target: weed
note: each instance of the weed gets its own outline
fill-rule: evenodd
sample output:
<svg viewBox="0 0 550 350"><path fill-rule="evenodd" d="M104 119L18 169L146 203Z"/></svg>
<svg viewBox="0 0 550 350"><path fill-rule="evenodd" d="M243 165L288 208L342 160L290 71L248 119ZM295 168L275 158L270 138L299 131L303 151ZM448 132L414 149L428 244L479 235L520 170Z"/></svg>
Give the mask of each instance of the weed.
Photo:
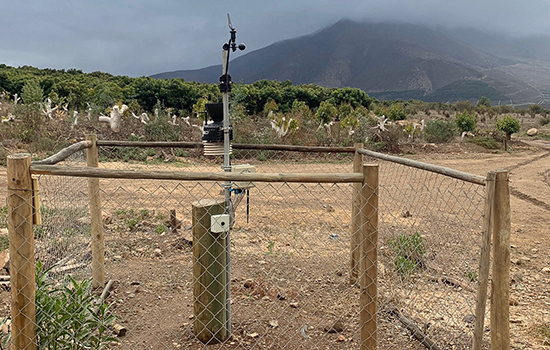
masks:
<svg viewBox="0 0 550 350"><path fill-rule="evenodd" d="M9 248L9 239L8 235L0 235L0 251L3 251Z"/></svg>
<svg viewBox="0 0 550 350"><path fill-rule="evenodd" d="M40 225L35 225L34 228L34 238L37 239L41 239L46 237L46 231L44 227Z"/></svg>
<svg viewBox="0 0 550 350"><path fill-rule="evenodd" d="M414 234L407 234L403 233L396 237L391 239L387 244L395 255L394 263L397 271L403 275L407 275L413 272L418 268L422 267L424 258L426 252L423 243L423 239L419 232L415 232Z"/></svg>
<svg viewBox="0 0 550 350"><path fill-rule="evenodd" d="M544 341L550 341L550 324L546 323L548 324L541 324L536 326L531 329L531 333L532 333L543 340Z"/></svg>
<svg viewBox="0 0 550 350"><path fill-rule="evenodd" d="M174 155L178 157L186 157L188 156L188 152L186 150L178 148L177 148L173 150Z"/></svg>
<svg viewBox="0 0 550 350"><path fill-rule="evenodd" d="M472 271L468 271L466 274L467 279L471 282L473 282L477 280L478 276L476 272Z"/></svg>
<svg viewBox="0 0 550 350"><path fill-rule="evenodd" d="M275 241L270 240L267 247L268 251L267 254L270 255L268 254L273 254L275 245Z"/></svg>
<svg viewBox="0 0 550 350"><path fill-rule="evenodd" d="M167 227L164 225L160 225L155 228L155 233L160 234L167 232Z"/></svg>
<svg viewBox="0 0 550 350"><path fill-rule="evenodd" d="M124 225L130 230L132 230L138 225L139 221L137 218L133 217L132 218L128 218L124 220Z"/></svg>
<svg viewBox="0 0 550 350"><path fill-rule="evenodd" d="M7 228L7 224L8 208L7 206L2 206L4 207L0 207L0 228Z"/></svg>

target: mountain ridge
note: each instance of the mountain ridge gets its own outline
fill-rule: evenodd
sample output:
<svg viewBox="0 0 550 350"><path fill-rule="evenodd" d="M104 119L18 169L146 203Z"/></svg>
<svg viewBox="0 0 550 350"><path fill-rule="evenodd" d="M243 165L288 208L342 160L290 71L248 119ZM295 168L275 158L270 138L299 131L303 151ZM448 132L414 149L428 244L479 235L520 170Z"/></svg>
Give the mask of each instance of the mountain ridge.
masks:
<svg viewBox="0 0 550 350"><path fill-rule="evenodd" d="M497 36L462 30L436 30L408 23L366 22L356 22L349 20L342 20L330 26L310 34L274 43L236 58L230 62L230 73L235 81L250 83L263 79L284 81L289 80L296 84L316 84L327 87L355 87L374 95L388 94L400 99L400 91L407 92L401 96L410 95L411 90L420 99L429 99L438 89L446 89L444 95L452 100L474 99L475 91L467 91L468 84L456 84L461 81L478 81L470 87L481 90L493 89L494 100L510 100L514 103L534 103L545 98L542 92L550 86L550 65L550 61L544 61L546 44L541 45L538 51L534 49L526 50L525 41L501 39ZM221 64L200 69L166 72L153 75L154 78L182 78L201 82L216 83L221 75ZM452 86L460 86L453 95ZM548 51L550 54L550 40L548 40Z"/></svg>

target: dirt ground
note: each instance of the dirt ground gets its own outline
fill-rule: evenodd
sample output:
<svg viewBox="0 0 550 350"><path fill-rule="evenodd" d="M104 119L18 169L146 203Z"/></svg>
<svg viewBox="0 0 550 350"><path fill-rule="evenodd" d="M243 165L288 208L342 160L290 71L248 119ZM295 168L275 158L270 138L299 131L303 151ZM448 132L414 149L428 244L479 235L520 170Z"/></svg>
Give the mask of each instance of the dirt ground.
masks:
<svg viewBox="0 0 550 350"><path fill-rule="evenodd" d="M214 349L357 349L359 337L357 330L358 289L349 286L347 272L349 247L350 185L289 186L272 185L252 190L250 223L246 222L245 206L242 201L236 214L239 218L232 232L232 338L225 343L206 347ZM102 188L113 195L103 203L108 219L106 226L107 258L107 278L117 281L109 301L116 301L114 312L129 332L114 349L201 349L205 346L193 336L192 248L181 238L191 224L189 212L181 212L182 227L178 235L157 230L165 218L156 214L178 206L190 207L188 201L198 189L214 197L220 195L218 186L165 183L161 186L144 183L106 182L102 180ZM518 145L509 153L485 153L469 146L455 145L451 148L437 149L421 146L409 150L407 157L480 175L499 169L509 169L512 213L511 290L511 335L513 349L550 349L550 339L544 333L550 325L550 160L550 143L539 142L524 146ZM475 294L424 281L413 290L442 299L447 298L460 307L456 315L442 316L438 324L424 324L427 334L442 342L444 349L466 349L468 344L458 335L467 331L463 322ZM382 312L379 316L379 339L384 340L381 349L424 349L400 324ZM391 285L382 285L379 290L383 312L395 297L398 302L418 304L410 309L415 319L421 317L424 300L391 292ZM344 172L351 168L350 163L317 164L315 171ZM85 207L85 182L83 192L73 191L64 201L76 207ZM145 209L135 227L130 224L135 215L119 208ZM0 199L6 196L6 171L0 167ZM1 315L7 314L10 293L1 291ZM414 212L413 218L420 221L414 227L418 228L435 218ZM302 164L293 164L281 171L289 172L304 168ZM473 228L478 222L479 210L474 210L471 214ZM53 249L43 242L38 253ZM388 227L405 220L397 215ZM431 319L431 310L424 310L424 318ZM57 252L59 258L72 248ZM77 217L79 228L87 224ZM171 198L167 202L150 198ZM75 247L86 243L74 241ZM459 325L454 326L452 320L459 320ZM439 328L439 323L451 328Z"/></svg>

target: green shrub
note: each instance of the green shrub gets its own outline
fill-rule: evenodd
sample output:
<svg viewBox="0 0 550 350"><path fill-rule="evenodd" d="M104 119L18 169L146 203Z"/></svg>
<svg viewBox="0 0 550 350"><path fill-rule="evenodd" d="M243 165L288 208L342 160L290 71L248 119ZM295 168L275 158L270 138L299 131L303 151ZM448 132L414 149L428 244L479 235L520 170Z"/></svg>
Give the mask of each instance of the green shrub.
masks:
<svg viewBox="0 0 550 350"><path fill-rule="evenodd" d="M91 280L77 281L71 277L65 285L60 288L56 288L53 281L47 277L51 269L43 270L42 262L37 262L36 281L36 294L35 298L36 310L36 340L38 349L43 350L88 349L107 349L110 342L118 342L117 338L112 336L112 331L110 327L118 318L109 311L113 304L99 303L99 297L91 293ZM5 345L11 334L5 336L2 334L0 348ZM8 318L4 318L0 323L5 323Z"/></svg>
<svg viewBox="0 0 550 350"><path fill-rule="evenodd" d="M434 119L427 122L424 131L424 137L427 142L436 143L441 143L448 142L452 137L456 135L456 131L454 123L450 121L445 121Z"/></svg>
<svg viewBox="0 0 550 350"><path fill-rule="evenodd" d="M516 133L520 131L520 124L519 120L508 115L506 115L500 119L497 119L495 126L496 129L505 133L508 140L510 140L511 136L511 134Z"/></svg>
<svg viewBox="0 0 550 350"><path fill-rule="evenodd" d="M474 113L470 113L467 111L465 111L456 115L455 121L457 125L458 129L460 133L465 132L474 132L476 128L477 121L477 117Z"/></svg>
<svg viewBox="0 0 550 350"><path fill-rule="evenodd" d="M402 103L395 103L390 106L388 113L389 113L388 118L390 120L396 121L397 120L405 120L407 116Z"/></svg>
<svg viewBox="0 0 550 350"><path fill-rule="evenodd" d="M544 118L542 118L539 122L540 126L544 126L550 124L550 118L546 117Z"/></svg>
<svg viewBox="0 0 550 350"><path fill-rule="evenodd" d="M389 240L388 245L395 256L394 263L397 271L402 274L407 275L413 272L418 268L423 266L425 254L426 252L423 243L423 239L419 232L415 232L414 234L407 234L403 233L396 237Z"/></svg>

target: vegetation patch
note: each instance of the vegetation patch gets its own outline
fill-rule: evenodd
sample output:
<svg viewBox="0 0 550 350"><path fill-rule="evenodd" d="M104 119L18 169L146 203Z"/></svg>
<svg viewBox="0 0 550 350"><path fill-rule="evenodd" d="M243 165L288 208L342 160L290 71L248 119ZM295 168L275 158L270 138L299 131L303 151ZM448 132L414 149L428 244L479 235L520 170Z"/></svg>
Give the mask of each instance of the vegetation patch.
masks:
<svg viewBox="0 0 550 350"><path fill-rule="evenodd" d="M403 233L389 240L388 245L390 249L395 256L394 262L396 270L401 274L408 275L423 266L426 252L424 246L423 238L418 231L413 234L409 234Z"/></svg>
<svg viewBox="0 0 550 350"><path fill-rule="evenodd" d="M488 136L476 136L468 140L468 142L478 145L490 150L497 150L501 148L502 144L493 138Z"/></svg>

